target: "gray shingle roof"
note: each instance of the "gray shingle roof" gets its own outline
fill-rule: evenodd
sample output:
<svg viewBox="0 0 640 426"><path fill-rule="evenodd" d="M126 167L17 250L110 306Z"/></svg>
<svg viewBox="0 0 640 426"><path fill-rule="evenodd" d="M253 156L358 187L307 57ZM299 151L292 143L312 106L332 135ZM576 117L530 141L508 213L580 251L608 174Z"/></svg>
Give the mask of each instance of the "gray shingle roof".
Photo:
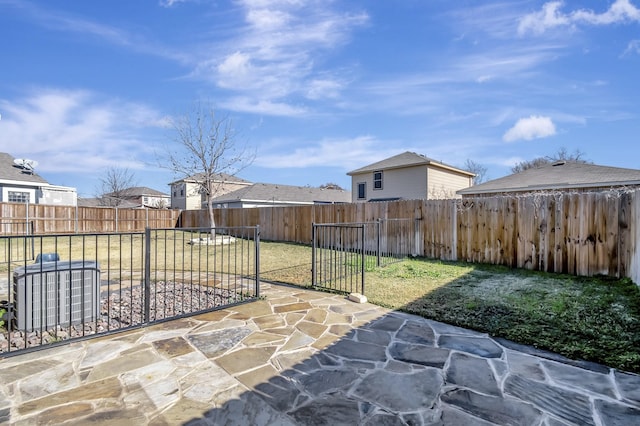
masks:
<svg viewBox="0 0 640 426"><path fill-rule="evenodd" d="M147 187L131 187L126 189L125 189L120 192L120 196L128 197L151 196L162 196L167 197L170 195ZM113 193L105 195L109 196L114 194Z"/></svg>
<svg viewBox="0 0 640 426"><path fill-rule="evenodd" d="M351 202L351 195L349 191L296 186L276 184L256 183L247 187L216 197L213 201L217 203L245 201L260 202L294 202L347 203Z"/></svg>
<svg viewBox="0 0 640 426"><path fill-rule="evenodd" d="M347 175L351 175L382 170L401 168L409 166L427 165L444 168L472 176L476 176L472 173L455 167L416 153L408 151L380 161L360 168L347 173Z"/></svg>
<svg viewBox="0 0 640 426"><path fill-rule="evenodd" d="M560 162L549 164L493 180L458 191L459 195L467 195L488 193L521 192L548 190L594 188L640 185L640 170L613 167L573 162Z"/></svg>
<svg viewBox="0 0 640 426"><path fill-rule="evenodd" d="M217 178L216 181L220 182L235 183L244 183L249 184L251 182L235 176L224 173L216 174ZM201 182L203 179L204 173L198 173L193 175L179 179L170 183L171 184L183 182Z"/></svg>
<svg viewBox="0 0 640 426"><path fill-rule="evenodd" d="M46 180L34 172L28 172L23 168L16 166L14 163L15 158L7 153L0 153L0 179L5 180L21 181L33 183L49 184Z"/></svg>

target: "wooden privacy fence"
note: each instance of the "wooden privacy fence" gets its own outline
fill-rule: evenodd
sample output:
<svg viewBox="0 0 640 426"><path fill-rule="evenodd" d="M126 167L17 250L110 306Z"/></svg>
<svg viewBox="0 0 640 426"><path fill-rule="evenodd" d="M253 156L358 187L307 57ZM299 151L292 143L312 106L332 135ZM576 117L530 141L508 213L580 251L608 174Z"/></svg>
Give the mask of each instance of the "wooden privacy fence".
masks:
<svg viewBox="0 0 640 426"><path fill-rule="evenodd" d="M372 222L378 219L405 218L415 220L416 251L420 255L431 258L505 265L513 267L585 276L602 275L617 277L628 277L640 284L640 189L587 193L552 193L451 200L408 200L389 202L240 209L219 209L215 211L216 226L260 226L262 240L283 241L312 244L312 223L341 223ZM196 227L209 225L207 210L182 211L180 219L181 226Z"/></svg>
<svg viewBox="0 0 640 426"><path fill-rule="evenodd" d="M16 203L0 203L0 236L7 235L24 235L28 232L34 234L86 233L143 232L147 227L154 228L174 228L181 213L177 210L157 209L130 209L110 207L91 207L57 206Z"/></svg>

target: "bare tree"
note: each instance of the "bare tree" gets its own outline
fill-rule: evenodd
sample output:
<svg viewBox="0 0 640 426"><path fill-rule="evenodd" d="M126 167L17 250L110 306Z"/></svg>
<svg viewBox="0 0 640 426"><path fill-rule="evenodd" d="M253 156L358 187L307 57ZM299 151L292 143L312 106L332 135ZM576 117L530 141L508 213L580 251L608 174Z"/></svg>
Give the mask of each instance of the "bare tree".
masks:
<svg viewBox="0 0 640 426"><path fill-rule="evenodd" d="M321 187L318 188L323 189L340 190L344 190L341 186L336 183L330 182L327 183L319 186Z"/></svg>
<svg viewBox="0 0 640 426"><path fill-rule="evenodd" d="M512 169L512 173L519 173L531 168L536 168L541 166L559 161L582 163L590 163L592 162L584 158L585 154L579 150L576 149L573 153L569 153L565 147L561 147L556 153L550 156L540 157L531 160L527 160L517 163Z"/></svg>
<svg viewBox="0 0 640 426"><path fill-rule="evenodd" d="M485 182L487 178L487 168L479 163L476 162L468 158L465 162L464 169L476 175L473 179L473 184L476 185Z"/></svg>
<svg viewBox="0 0 640 426"><path fill-rule="evenodd" d="M212 237L215 237L215 221L213 207L213 199L216 195L228 176L233 176L253 162L255 154L249 151L243 146L238 146L236 140L237 136L231 120L228 116L219 117L211 104L198 101L190 112L173 120L171 124L174 131L175 149L169 150L167 166L175 173L183 177L198 176L199 191L205 198L208 210Z"/></svg>
<svg viewBox="0 0 640 426"><path fill-rule="evenodd" d="M134 175L129 169L125 168L111 167L106 170L104 174L100 179L100 187L98 195L101 205L115 207L121 205L125 200L126 190L136 185Z"/></svg>

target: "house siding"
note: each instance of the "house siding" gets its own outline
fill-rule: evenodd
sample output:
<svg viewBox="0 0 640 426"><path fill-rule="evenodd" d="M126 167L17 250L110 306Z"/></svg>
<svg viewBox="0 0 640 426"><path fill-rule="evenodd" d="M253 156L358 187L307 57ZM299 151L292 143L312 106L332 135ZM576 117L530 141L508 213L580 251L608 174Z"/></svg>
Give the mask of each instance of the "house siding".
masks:
<svg viewBox="0 0 640 426"><path fill-rule="evenodd" d="M374 185L373 179L374 172L360 174L352 176L352 202L362 202L373 199L399 198L404 199L423 199L426 197L427 181L427 174L426 167L422 166L417 166L398 169L392 169L382 170L383 174L383 189L373 189ZM358 183L366 182L366 199L358 199Z"/></svg>
<svg viewBox="0 0 640 426"><path fill-rule="evenodd" d="M428 190L427 199L442 199L461 198L456 195L456 191L470 187L473 180L468 176L454 173L433 167L428 167L427 176L427 182Z"/></svg>

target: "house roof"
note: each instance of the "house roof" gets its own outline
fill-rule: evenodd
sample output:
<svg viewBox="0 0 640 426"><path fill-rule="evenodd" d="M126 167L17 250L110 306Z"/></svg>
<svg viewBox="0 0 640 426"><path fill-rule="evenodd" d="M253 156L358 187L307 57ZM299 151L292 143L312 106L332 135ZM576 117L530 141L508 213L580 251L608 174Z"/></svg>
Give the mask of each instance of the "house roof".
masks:
<svg viewBox="0 0 640 426"><path fill-rule="evenodd" d="M78 207L106 207L104 208L111 207L115 206L106 206L104 200L100 198L78 198L77 203ZM120 208L139 208L141 204L125 200L122 200L117 207Z"/></svg>
<svg viewBox="0 0 640 426"><path fill-rule="evenodd" d="M455 172L467 175L471 177L475 176L474 173L451 166L417 153L408 151L380 161L360 168L347 173L348 176L375 171L402 168L412 166L418 166L423 165L428 166L432 166L449 170Z"/></svg>
<svg viewBox="0 0 640 426"><path fill-rule="evenodd" d="M24 181L24 182L49 185L47 181L32 170L20 167L14 163L15 158L7 153L0 153L0 180Z"/></svg>
<svg viewBox="0 0 640 426"><path fill-rule="evenodd" d="M640 170L603 166L591 164L572 162L556 162L493 180L458 191L457 194L463 195L510 192L523 192L547 190L595 188L640 185Z"/></svg>
<svg viewBox="0 0 640 426"><path fill-rule="evenodd" d="M261 202L265 203L274 202L305 203L347 203L351 202L351 195L349 191L332 189L325 189L276 184L256 183L220 196L213 199L214 203L235 202Z"/></svg>
<svg viewBox="0 0 640 426"><path fill-rule="evenodd" d="M138 197L142 196L163 197L169 197L169 194L164 193L147 187L130 187L119 192L120 197ZM109 196L114 194L113 193L107 194L105 195Z"/></svg>
<svg viewBox="0 0 640 426"><path fill-rule="evenodd" d="M251 182L235 176L224 173L215 174L217 175L215 181L220 182L234 183L243 184L251 184ZM197 183L203 181L204 173L199 173L171 182L170 185L177 183L188 182Z"/></svg>

